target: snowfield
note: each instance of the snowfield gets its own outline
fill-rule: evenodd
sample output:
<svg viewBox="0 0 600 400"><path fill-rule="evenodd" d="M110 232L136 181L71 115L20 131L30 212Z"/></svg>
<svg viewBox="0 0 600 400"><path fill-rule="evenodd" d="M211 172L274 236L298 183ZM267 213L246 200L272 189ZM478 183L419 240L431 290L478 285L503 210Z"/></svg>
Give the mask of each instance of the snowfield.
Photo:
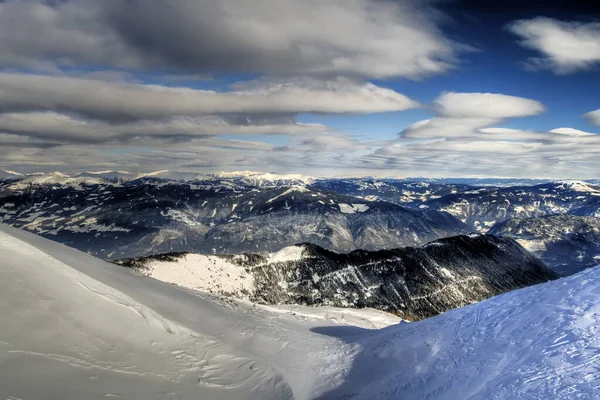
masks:
<svg viewBox="0 0 600 400"><path fill-rule="evenodd" d="M600 347L599 324L600 268L590 269L571 277L516 291L417 323L403 323L371 310L335 310L326 308L255 306L244 301L222 301L136 274L129 269L110 264L26 232L0 225L0 366L0 398L41 399L154 399L472 399L594 399L600 388ZM391 325L378 330L364 329Z"/></svg>

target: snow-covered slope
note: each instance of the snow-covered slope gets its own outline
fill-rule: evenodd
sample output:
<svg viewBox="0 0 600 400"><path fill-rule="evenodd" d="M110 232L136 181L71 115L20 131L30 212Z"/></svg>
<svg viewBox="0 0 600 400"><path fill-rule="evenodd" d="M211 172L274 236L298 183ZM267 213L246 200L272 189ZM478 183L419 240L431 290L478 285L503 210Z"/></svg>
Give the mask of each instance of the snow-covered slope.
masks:
<svg viewBox="0 0 600 400"><path fill-rule="evenodd" d="M12 399L197 399L404 399L468 400L533 399L595 399L600 383L597 366L600 359L600 301L600 267L564 279L520 290L415 323L404 323L373 331L306 316L300 319L286 311L276 313L238 303L224 304L153 279L137 276L125 268L111 265L26 232L0 225L0 366L0 398Z"/></svg>
<svg viewBox="0 0 600 400"><path fill-rule="evenodd" d="M575 399L597 399L600 386L600 375L598 368L600 357L600 266L560 280L512 292L420 322L389 327L357 339L354 343L362 349L354 356L353 365L344 385L325 395L321 399L354 399L453 400L458 399L481 400L532 399L570 400ZM323 332L335 336L341 332L324 329Z"/></svg>
<svg viewBox="0 0 600 400"><path fill-rule="evenodd" d="M267 310L238 303L220 303L162 282L136 275L131 270L107 263L29 233L0 225L0 354L0 399L104 399L113 398L136 399L261 399L312 398L340 383L351 346L338 340L309 331L319 326L342 327L346 321L356 322L362 319L332 310L333 317L308 312L299 317L293 315L293 310ZM370 310L375 326L395 321Z"/></svg>
<svg viewBox="0 0 600 400"><path fill-rule="evenodd" d="M273 186L309 184L315 181L318 178L296 174L282 174L266 173L255 171L238 171L234 172L222 172L211 175L209 175L216 178L227 179L242 184L254 186Z"/></svg>
<svg viewBox="0 0 600 400"><path fill-rule="evenodd" d="M84 186L99 185L109 185L111 184L98 177L80 176L82 177L70 177L62 174L52 173L53 174L37 175L32 175L20 180L9 186L9 189L14 190L22 190L33 186L42 185L46 185L50 187L73 188L77 190L83 190Z"/></svg>

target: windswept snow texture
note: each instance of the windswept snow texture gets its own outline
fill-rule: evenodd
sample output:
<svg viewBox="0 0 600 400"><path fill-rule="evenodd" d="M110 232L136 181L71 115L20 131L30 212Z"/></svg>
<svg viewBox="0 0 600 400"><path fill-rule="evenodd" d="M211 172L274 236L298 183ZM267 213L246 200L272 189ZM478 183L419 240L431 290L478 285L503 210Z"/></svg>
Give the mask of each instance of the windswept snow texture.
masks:
<svg viewBox="0 0 600 400"><path fill-rule="evenodd" d="M505 292L558 278L556 274L511 239L476 235L442 239L419 248L409 247L375 252L357 251L347 254L337 254L311 244L304 244L287 247L276 253L252 253L224 256L208 256L193 254L169 254L139 259L121 260L119 264L135 268L143 274L188 288L270 304L294 304L360 308L369 307L391 312L406 320L412 321L425 318Z"/></svg>
<svg viewBox="0 0 600 400"><path fill-rule="evenodd" d="M244 303L220 303L166 283L136 275L131 270L107 263L29 233L0 225L0 313L0 399L56 399L65 400L96 399L305 399L316 398L342 383L353 346L309 330L320 326L341 327L348 322L363 324L372 319L371 327L379 327L399 321L372 310L361 316L357 310L351 315L342 310L304 311L299 309L300 316L294 314L294 310L254 308Z"/></svg>
<svg viewBox="0 0 600 400"><path fill-rule="evenodd" d="M560 280L512 292L420 322L389 327L373 333L367 333L353 342L361 349L354 357L353 366L344 385L324 395L321 399L358 399L380 400L387 399L420 400L424 399L447 400L463 399L476 400L537 399L567 400L576 399L597 399L600 388L600 336L598 332L600 321L600 266ZM321 332L335 336L344 332L325 328Z"/></svg>

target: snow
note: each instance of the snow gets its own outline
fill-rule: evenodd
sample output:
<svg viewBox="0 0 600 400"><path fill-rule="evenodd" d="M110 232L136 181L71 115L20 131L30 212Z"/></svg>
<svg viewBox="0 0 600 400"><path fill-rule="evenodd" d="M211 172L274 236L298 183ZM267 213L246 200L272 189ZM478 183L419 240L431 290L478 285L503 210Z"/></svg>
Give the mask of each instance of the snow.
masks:
<svg viewBox="0 0 600 400"><path fill-rule="evenodd" d="M120 171L108 170L104 170L100 171L86 171L81 174L100 175L104 175L108 174L117 173L127 175L128 175L132 174L126 171L118 170Z"/></svg>
<svg viewBox="0 0 600 400"><path fill-rule="evenodd" d="M266 184L272 184L280 182L296 182L305 184L309 184L315 181L317 178L296 174L281 174L267 173L255 171L236 171L232 172L223 172L217 173L211 176L226 179L243 179L244 183L251 184L258 186L262 186Z"/></svg>
<svg viewBox="0 0 600 400"><path fill-rule="evenodd" d="M328 306L316 307L297 305L269 305L253 304L254 307L274 313L281 314L286 314L303 320L328 321L366 329L379 329L403 322L400 318L392 314L377 310L368 308L362 309L340 308L332 307Z"/></svg>
<svg viewBox="0 0 600 400"><path fill-rule="evenodd" d="M358 212L360 213L368 211L370 208L368 205L364 204L350 204L340 203L339 206L340 212L341 212L345 214L353 214Z"/></svg>
<svg viewBox="0 0 600 400"><path fill-rule="evenodd" d="M600 377L597 366L600 359L600 338L598 331L600 320L600 266L567 278L512 292L420 322L389 327L357 340L362 349L354 358L354 366L345 385L329 394L331 399L352 393L356 399L562 399L594 399L600 386Z"/></svg>
<svg viewBox="0 0 600 400"><path fill-rule="evenodd" d="M298 185L290 188L286 190L280 194L268 200L267 199L267 203L270 203L282 197L295 192L304 193L310 191L304 186Z"/></svg>
<svg viewBox="0 0 600 400"><path fill-rule="evenodd" d="M135 176L137 177L133 178L136 179L147 177L151 177L165 174L169 172L169 170L158 170L160 171L156 171L145 173L141 173Z"/></svg>
<svg viewBox="0 0 600 400"><path fill-rule="evenodd" d="M527 250L530 252L542 252L547 250L547 245L546 241L542 240L539 240L521 239L520 238L515 240Z"/></svg>
<svg viewBox="0 0 600 400"><path fill-rule="evenodd" d="M295 246L289 246L284 248L279 251L274 253L270 253L268 259L267 263L279 263L283 262L296 261L300 260L305 257L305 248L299 244Z"/></svg>
<svg viewBox="0 0 600 400"><path fill-rule="evenodd" d="M221 257L195 254L187 254L173 262L153 261L147 264L147 269L139 270L146 275L162 281L169 282L187 288L221 294L238 294L250 293L254 291L254 278L241 267L229 262Z"/></svg>
<svg viewBox="0 0 600 400"><path fill-rule="evenodd" d="M0 341L0 365L11 365L0 373L0 394L2 398L18 398L103 399L112 397L131 399L167 398L172 399L309 399L318 397L341 383L353 346L338 339L312 331L320 327L344 327L346 322L322 318L299 318L289 313L274 313L263 309L211 299L153 279L138 276L128 269L107 263L40 237L1 225L0 230L0 252L3 257L0 273Z"/></svg>
<svg viewBox="0 0 600 400"><path fill-rule="evenodd" d="M0 365L11 366L0 373L0 398L104 399L109 398L145 399L151 398L262 399L494 399L594 399L600 387L600 334L600 266L563 279L519 290L419 322L396 324L397 319L371 310L343 310L294 306L264 306L207 296L136 274L128 269L107 263L29 233L0 225L0 316Z"/></svg>
<svg viewBox="0 0 600 400"><path fill-rule="evenodd" d="M568 185L569 189L574 191L587 193L592 194L599 194L600 190L596 187L592 187L588 182L577 180L561 180L556 182Z"/></svg>
<svg viewBox="0 0 600 400"><path fill-rule="evenodd" d="M101 179L88 177L77 177L75 178L69 177L63 174L51 173L53 174L39 175L33 175L16 182L8 187L8 189L15 190L21 190L26 188L30 185L53 185L68 186L82 191L82 185L113 185Z"/></svg>

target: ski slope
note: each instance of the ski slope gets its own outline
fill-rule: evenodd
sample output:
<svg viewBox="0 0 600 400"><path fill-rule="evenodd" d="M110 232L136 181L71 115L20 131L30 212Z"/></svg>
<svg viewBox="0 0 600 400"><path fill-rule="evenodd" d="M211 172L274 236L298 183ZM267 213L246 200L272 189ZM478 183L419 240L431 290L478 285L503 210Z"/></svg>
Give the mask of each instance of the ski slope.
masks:
<svg viewBox="0 0 600 400"><path fill-rule="evenodd" d="M0 225L0 398L51 399L357 399L593 399L600 390L600 345L599 326L600 267L564 279L516 291L417 323L399 323L377 330L364 329L371 318L376 328L395 321L378 321L378 316L359 312L347 314L318 309L265 307L237 301L221 301L143 276L25 232Z"/></svg>

